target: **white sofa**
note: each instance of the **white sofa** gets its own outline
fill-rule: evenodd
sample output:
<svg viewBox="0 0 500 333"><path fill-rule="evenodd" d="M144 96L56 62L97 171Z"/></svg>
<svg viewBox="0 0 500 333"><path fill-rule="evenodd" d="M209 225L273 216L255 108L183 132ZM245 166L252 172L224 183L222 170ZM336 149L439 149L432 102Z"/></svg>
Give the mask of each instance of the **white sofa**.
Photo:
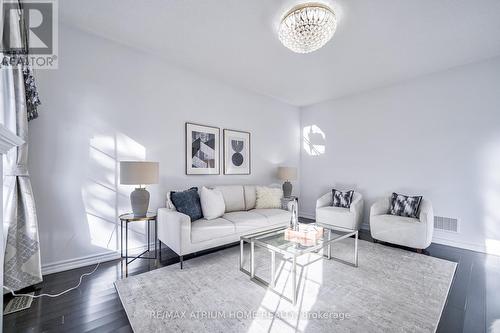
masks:
<svg viewBox="0 0 500 333"><path fill-rule="evenodd" d="M432 204L423 198L420 206L419 219L413 218L397 216L388 214L390 207L390 198L384 198L377 201L371 206L370 213L370 230L372 238L376 240L391 243L416 249L420 252L431 244L433 235L433 228L434 218Z"/></svg>
<svg viewBox="0 0 500 333"><path fill-rule="evenodd" d="M354 192L350 208L336 207L332 206L333 200L332 190L319 198L316 203L316 221L322 223L330 225L336 229L343 231L359 230L362 221L363 205L363 200L361 194L357 192Z"/></svg>
<svg viewBox="0 0 500 333"><path fill-rule="evenodd" d="M256 186L250 185L231 185L229 186L216 186L212 187L221 191L225 202L225 214L220 218L211 220L201 219L191 222L189 216L176 211L172 204L167 201L167 208L158 208L158 239L180 256L181 268L184 255L240 241L240 236L251 233L288 225L291 217L290 211L293 203L289 203L288 210L278 209L255 209L256 201Z"/></svg>

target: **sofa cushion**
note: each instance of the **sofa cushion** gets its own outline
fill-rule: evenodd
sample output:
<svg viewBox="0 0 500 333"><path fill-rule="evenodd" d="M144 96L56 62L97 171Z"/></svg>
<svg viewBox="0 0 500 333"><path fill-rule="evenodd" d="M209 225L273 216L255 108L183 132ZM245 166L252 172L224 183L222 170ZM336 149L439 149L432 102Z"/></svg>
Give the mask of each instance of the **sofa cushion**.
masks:
<svg viewBox="0 0 500 333"><path fill-rule="evenodd" d="M245 202L243 186L241 185L228 185L224 186L217 186L213 188L221 191L224 198L225 206L225 212L241 211L245 211Z"/></svg>
<svg viewBox="0 0 500 333"><path fill-rule="evenodd" d="M235 233L235 229L234 223L222 218L219 218L211 220L207 220L203 218L198 220L191 223L191 241L194 243L205 241L230 235Z"/></svg>
<svg viewBox="0 0 500 333"><path fill-rule="evenodd" d="M324 206L316 209L316 222L327 224L331 226L343 229L347 229L351 230L356 229L356 224L355 213L350 211L350 209L346 208L330 206Z"/></svg>
<svg viewBox="0 0 500 333"><path fill-rule="evenodd" d="M258 214L266 217L268 221L268 224L272 225L277 224L281 224L287 222L289 222L291 217L291 213L288 211L280 209L254 209L249 212L257 213Z"/></svg>
<svg viewBox="0 0 500 333"><path fill-rule="evenodd" d="M370 217L370 231L373 238L382 241L414 248L426 248L429 244L430 240L427 240L427 228L432 228L432 226L427 223L423 223L418 219L387 214L385 215L375 215Z"/></svg>
<svg viewBox="0 0 500 333"><path fill-rule="evenodd" d="M237 212L232 212L224 214L223 218L228 220L234 223L236 232L242 232L269 226L267 217L257 213L249 211L239 211Z"/></svg>
<svg viewBox="0 0 500 333"><path fill-rule="evenodd" d="M203 217L200 200L197 187L193 187L188 190L179 192L170 191L170 199L178 212L188 215L191 219L191 221L197 220Z"/></svg>
<svg viewBox="0 0 500 333"><path fill-rule="evenodd" d="M220 217L224 214L225 210L225 206L224 199L221 192L216 189L209 189L203 186L199 193L200 199L203 215L205 219L210 220Z"/></svg>
<svg viewBox="0 0 500 333"><path fill-rule="evenodd" d="M256 186L252 185L244 185L245 208L245 210L250 210L255 208L256 202Z"/></svg>

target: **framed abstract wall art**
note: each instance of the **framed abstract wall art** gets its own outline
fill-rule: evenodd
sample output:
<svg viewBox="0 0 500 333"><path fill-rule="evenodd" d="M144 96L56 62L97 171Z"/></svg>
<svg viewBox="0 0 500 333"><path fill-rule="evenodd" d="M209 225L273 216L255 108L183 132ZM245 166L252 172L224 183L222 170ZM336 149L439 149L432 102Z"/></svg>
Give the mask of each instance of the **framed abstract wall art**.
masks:
<svg viewBox="0 0 500 333"><path fill-rule="evenodd" d="M186 130L186 175L216 175L220 174L220 167L219 163L220 159L220 129L217 127L205 126L192 123L186 123L185 132Z"/></svg>
<svg viewBox="0 0 500 333"><path fill-rule="evenodd" d="M224 129L223 133L224 139L224 174L231 175L249 175L251 172L251 152L250 133L246 132L227 129Z"/></svg>

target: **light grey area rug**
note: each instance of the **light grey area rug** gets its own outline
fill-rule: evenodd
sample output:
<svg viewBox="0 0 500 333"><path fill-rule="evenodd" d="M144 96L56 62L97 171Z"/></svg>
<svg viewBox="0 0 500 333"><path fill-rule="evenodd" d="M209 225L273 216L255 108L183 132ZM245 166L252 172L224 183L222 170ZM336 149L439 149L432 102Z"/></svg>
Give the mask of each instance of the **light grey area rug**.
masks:
<svg viewBox="0 0 500 333"><path fill-rule="evenodd" d="M365 241L359 241L359 267L353 267L334 260L321 260L297 270L297 275L301 274L298 301L296 307L276 294L249 280L249 276L241 272L238 265L239 248L235 247L186 261L182 271L177 264L115 282L116 287L134 332L382 332L435 332L455 272L456 264L448 261ZM277 258L277 287L290 297L291 292L290 264ZM270 253L261 249L256 252L256 273L268 281L270 274ZM340 258L350 260L353 255L353 239L346 239L333 245L333 253ZM316 254L302 256L298 263L319 258Z"/></svg>

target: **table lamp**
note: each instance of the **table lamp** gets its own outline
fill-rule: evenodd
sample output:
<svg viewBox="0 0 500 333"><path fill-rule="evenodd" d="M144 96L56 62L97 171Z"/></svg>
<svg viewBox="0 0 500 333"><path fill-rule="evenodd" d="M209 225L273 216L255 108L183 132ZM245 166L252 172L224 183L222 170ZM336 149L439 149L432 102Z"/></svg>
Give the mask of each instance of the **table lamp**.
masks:
<svg viewBox="0 0 500 333"><path fill-rule="evenodd" d="M291 197L292 189L292 185L290 181L296 180L297 178L297 168L293 167L279 167L278 170L278 178L281 180L285 181L283 184L283 194L285 198L287 198Z"/></svg>
<svg viewBox="0 0 500 333"><path fill-rule="evenodd" d="M139 217L146 216L148 209L150 197L149 193L143 185L154 184L158 184L159 176L159 162L143 161L120 161L120 184L127 185L138 185L130 195L131 205L134 216Z"/></svg>

